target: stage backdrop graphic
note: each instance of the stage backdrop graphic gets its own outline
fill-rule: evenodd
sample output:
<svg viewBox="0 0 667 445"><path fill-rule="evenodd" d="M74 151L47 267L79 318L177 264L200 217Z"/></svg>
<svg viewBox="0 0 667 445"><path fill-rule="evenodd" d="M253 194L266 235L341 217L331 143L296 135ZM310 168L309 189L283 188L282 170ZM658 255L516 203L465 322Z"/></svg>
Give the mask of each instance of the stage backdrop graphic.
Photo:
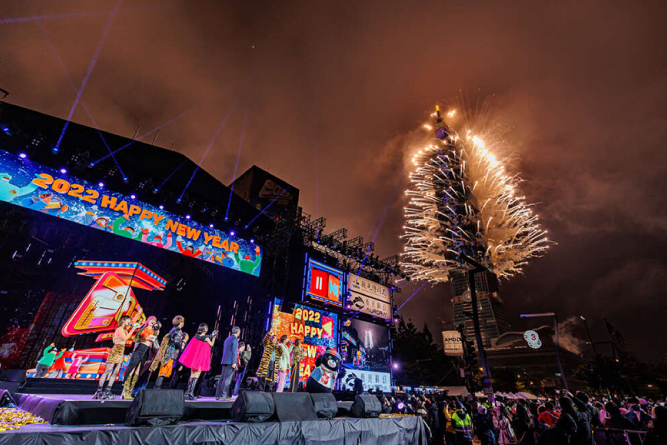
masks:
<svg viewBox="0 0 667 445"><path fill-rule="evenodd" d="M314 368L317 355L324 353L325 349L329 347L337 350L338 332L338 316L334 313L297 304L291 313L281 312L281 300L276 298L273 311L272 330L278 338L286 334L293 343L297 338L301 339L303 348L306 353L306 357L300 364L300 381L305 383ZM288 384L292 377L288 375Z"/></svg>
<svg viewBox="0 0 667 445"><path fill-rule="evenodd" d="M0 200L39 212L64 219L130 239L253 275L259 276L262 257L261 248L253 243L213 228L200 224L189 219L95 185L4 151L0 149Z"/></svg>
<svg viewBox="0 0 667 445"><path fill-rule="evenodd" d="M347 304L350 309L388 320L392 318L391 305L391 298L389 288L361 277L353 273L349 273L347 282L348 286Z"/></svg>
<svg viewBox="0 0 667 445"><path fill-rule="evenodd" d="M360 377L366 390L375 389L378 385L382 389L390 388L391 382L391 377L388 328L354 318L345 322L342 327L341 352L344 365L347 370L345 381L346 387L352 389L354 377Z"/></svg>
<svg viewBox="0 0 667 445"><path fill-rule="evenodd" d="M327 265L309 258L306 271L306 283L304 291L305 296L311 299L340 307L342 306L343 286L343 272Z"/></svg>

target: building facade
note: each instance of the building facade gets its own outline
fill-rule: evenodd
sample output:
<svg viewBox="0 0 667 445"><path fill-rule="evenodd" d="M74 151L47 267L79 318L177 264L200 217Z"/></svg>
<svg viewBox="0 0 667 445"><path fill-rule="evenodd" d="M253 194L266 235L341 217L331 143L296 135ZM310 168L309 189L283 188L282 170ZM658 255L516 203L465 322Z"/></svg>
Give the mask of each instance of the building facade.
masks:
<svg viewBox="0 0 667 445"><path fill-rule="evenodd" d="M475 286L478 304L480 326L483 344L487 348L491 346L491 340L498 337L509 330L509 325L505 317L504 304L498 293L498 281L495 275L489 272L480 272L475 274ZM464 274L454 274L451 279L451 283L453 294L452 302L454 311L454 322L457 327L463 324L465 335L471 340L475 338L472 316L472 306L468 276Z"/></svg>

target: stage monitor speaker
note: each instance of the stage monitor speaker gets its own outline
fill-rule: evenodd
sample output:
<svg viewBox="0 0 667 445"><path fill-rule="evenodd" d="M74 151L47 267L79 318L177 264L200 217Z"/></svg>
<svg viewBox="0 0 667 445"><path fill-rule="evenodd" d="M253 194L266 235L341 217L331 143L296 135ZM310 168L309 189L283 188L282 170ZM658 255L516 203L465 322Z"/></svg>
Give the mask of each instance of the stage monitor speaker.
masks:
<svg viewBox="0 0 667 445"><path fill-rule="evenodd" d="M350 417L361 418L379 417L382 411L382 406L378 398L374 395L358 395L355 400L350 410Z"/></svg>
<svg viewBox="0 0 667 445"><path fill-rule="evenodd" d="M275 404L272 395L268 393L253 391L241 391L237 398L232 405L231 410L233 422L260 422L268 420L275 414Z"/></svg>
<svg viewBox="0 0 667 445"><path fill-rule="evenodd" d="M338 404L335 397L330 393L312 393L310 395L313 405L316 414L318 418L322 418L331 419L337 415L338 411Z"/></svg>
<svg viewBox="0 0 667 445"><path fill-rule="evenodd" d="M318 420L318 417L313 406L313 402L309 393L300 393L284 392L282 393L272 393L274 399L277 417L280 422L291 421L301 421Z"/></svg>
<svg viewBox="0 0 667 445"><path fill-rule="evenodd" d="M131 403L127 413L126 425L130 426L145 425L159 426L174 424L180 420L184 412L184 396L182 390L170 389L166 389L152 390L142 389Z"/></svg>

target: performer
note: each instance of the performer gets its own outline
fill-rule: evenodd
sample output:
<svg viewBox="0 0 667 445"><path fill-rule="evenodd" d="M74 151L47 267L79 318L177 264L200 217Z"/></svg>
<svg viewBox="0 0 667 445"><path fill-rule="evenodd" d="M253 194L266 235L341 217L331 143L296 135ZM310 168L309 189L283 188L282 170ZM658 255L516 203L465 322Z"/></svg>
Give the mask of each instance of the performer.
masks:
<svg viewBox="0 0 667 445"><path fill-rule="evenodd" d="M155 337L155 329L157 325L157 320L155 316L150 316L145 322L137 331L134 336L133 340L135 344L135 348L125 371L122 399L132 399L131 393L138 379L142 364L147 358L149 350Z"/></svg>
<svg viewBox="0 0 667 445"><path fill-rule="evenodd" d="M259 381L259 391L270 391L272 383L276 380L277 374L275 366L276 353L275 348L277 344L277 339L270 329L263 341L264 350L263 353L259 368L256 374Z"/></svg>
<svg viewBox="0 0 667 445"><path fill-rule="evenodd" d="M159 335L159 331L162 327L161 323L157 320L154 330L153 338L147 357L142 363L137 382L133 385L134 387L131 391L132 396L136 396L140 390L145 388L151 376L153 368L153 364L157 361L156 366L159 364L159 356L161 349L157 339Z"/></svg>
<svg viewBox="0 0 667 445"><path fill-rule="evenodd" d="M42 378L46 376L49 369L53 364L55 360L59 358L63 355L63 351L58 352L58 350L53 342L43 351L43 357L37 362L36 371L36 378Z"/></svg>
<svg viewBox="0 0 667 445"><path fill-rule="evenodd" d="M67 367L65 363L65 359L70 358L73 353L65 348L63 348L59 357L55 359L53 364L49 371L52 372L51 378L62 378L65 371Z"/></svg>
<svg viewBox="0 0 667 445"><path fill-rule="evenodd" d="M292 351L290 380L291 379L291 392L297 392L299 387L300 369L300 363L304 360L306 355L301 345L301 340L296 338Z"/></svg>
<svg viewBox="0 0 667 445"><path fill-rule="evenodd" d="M222 369L216 390L216 400L228 399L229 395L229 387L235 370L237 370L238 356L238 338L240 335L240 329L238 326L234 326L231 333L225 341L223 349L222 365Z"/></svg>
<svg viewBox="0 0 667 445"><path fill-rule="evenodd" d="M67 378L69 379L76 378L76 374L79 373L79 370L84 361L87 356L85 357L75 352L72 357L72 363L69 367L67 371Z"/></svg>
<svg viewBox="0 0 667 445"><path fill-rule="evenodd" d="M239 348L239 361L238 365L236 382L232 397L237 397L243 383L247 367L251 358L252 353L250 344L246 345L244 343L240 343Z"/></svg>
<svg viewBox="0 0 667 445"><path fill-rule="evenodd" d="M109 352L105 364L105 370L99 381L97 390L92 399L113 399L116 397L111 393L111 389L118 375L123 362L125 346L126 342L131 338L138 326L132 324L130 316L124 315L119 319L118 326L114 333L113 346ZM73 358L74 362L68 371L68 376L76 373L83 359L76 354ZM108 385L104 390L105 381Z"/></svg>
<svg viewBox="0 0 667 445"><path fill-rule="evenodd" d="M292 346L287 335L281 335L280 342L276 347L276 356L278 359L278 367L276 392L280 393L283 392L285 386L287 374L290 366L290 355L292 350Z"/></svg>
<svg viewBox="0 0 667 445"><path fill-rule="evenodd" d="M187 333L183 333L183 338L181 344L181 348L175 350L173 360L172 377L170 381L169 388L172 389L176 389L180 378L180 374L183 370L183 365L179 362L179 358L186 346L189 340L189 336Z"/></svg>
<svg viewBox="0 0 667 445"><path fill-rule="evenodd" d="M160 368L154 388L161 389L165 377L167 378L171 377L174 366L174 361L177 355L176 351L180 352L182 347L184 333L181 328L184 326L184 316L178 315L172 319L173 328L163 338L157 358L151 366L150 371L153 372L159 367Z"/></svg>
<svg viewBox="0 0 667 445"><path fill-rule="evenodd" d="M194 394L194 390L198 379L202 371L206 371L210 370L211 350L217 336L217 331L213 331L211 335L206 335L208 331L208 325L204 323L199 325L197 333L191 342L187 346L179 358L179 362L191 369L191 376L188 382L186 393L184 394L186 400L198 400Z"/></svg>
<svg viewBox="0 0 667 445"><path fill-rule="evenodd" d="M337 352L331 348L327 348L325 353L317 357L315 364L316 368L312 372L307 381L306 390L310 393L332 393L338 376L344 377L345 371L341 364L341 359Z"/></svg>

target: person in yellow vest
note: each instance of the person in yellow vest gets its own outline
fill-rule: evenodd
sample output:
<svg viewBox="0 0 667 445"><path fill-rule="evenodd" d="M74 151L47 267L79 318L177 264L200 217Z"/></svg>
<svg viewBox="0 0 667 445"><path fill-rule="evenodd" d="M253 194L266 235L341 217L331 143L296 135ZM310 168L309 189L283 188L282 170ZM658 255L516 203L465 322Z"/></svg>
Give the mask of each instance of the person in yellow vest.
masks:
<svg viewBox="0 0 667 445"><path fill-rule="evenodd" d="M445 404L443 411L446 419L445 438L446 445L455 445L456 435L456 431L452 423L452 416L456 411L456 405L453 401Z"/></svg>
<svg viewBox="0 0 667 445"><path fill-rule="evenodd" d="M456 434L455 445L472 445L473 432L471 415L470 416L461 405L458 410L452 414L452 424L454 427Z"/></svg>

